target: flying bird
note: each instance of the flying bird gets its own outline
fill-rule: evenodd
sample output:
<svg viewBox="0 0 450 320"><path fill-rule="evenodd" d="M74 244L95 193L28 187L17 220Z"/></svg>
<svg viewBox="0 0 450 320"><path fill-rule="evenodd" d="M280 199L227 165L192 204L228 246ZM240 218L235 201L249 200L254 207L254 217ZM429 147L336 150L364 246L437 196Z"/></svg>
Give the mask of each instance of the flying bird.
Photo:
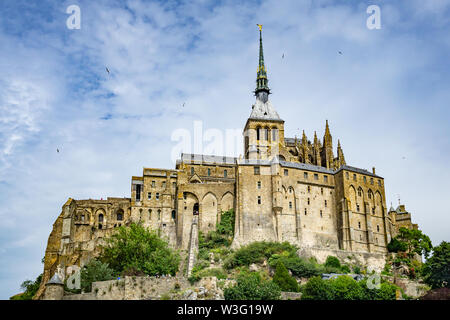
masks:
<svg viewBox="0 0 450 320"><path fill-rule="evenodd" d="M185 105L185 101L182 106L183 108Z"/></svg>
<svg viewBox="0 0 450 320"><path fill-rule="evenodd" d="M343 53L340 51L337 52L342 55Z"/></svg>
<svg viewBox="0 0 450 320"><path fill-rule="evenodd" d="M59 149L58 148L56 149L57 153L59 153Z"/></svg>
<svg viewBox="0 0 450 320"><path fill-rule="evenodd" d="M283 52L282 59L284 59L284 55L285 56Z"/></svg>
<svg viewBox="0 0 450 320"><path fill-rule="evenodd" d="M110 69L109 71L108 67L106 67L106 70L109 75L110 73Z"/></svg>

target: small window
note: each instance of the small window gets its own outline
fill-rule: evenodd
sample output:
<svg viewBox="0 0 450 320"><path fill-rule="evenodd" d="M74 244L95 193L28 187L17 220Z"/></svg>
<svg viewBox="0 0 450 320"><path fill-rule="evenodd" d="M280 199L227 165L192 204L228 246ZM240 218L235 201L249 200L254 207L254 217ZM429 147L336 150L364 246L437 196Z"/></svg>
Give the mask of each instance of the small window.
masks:
<svg viewBox="0 0 450 320"><path fill-rule="evenodd" d="M374 183L373 178L370 178L370 184L373 185Z"/></svg>
<svg viewBox="0 0 450 320"><path fill-rule="evenodd" d="M304 172L304 179L308 179L308 173L306 172Z"/></svg>
<svg viewBox="0 0 450 320"><path fill-rule="evenodd" d="M98 222L101 223L102 223L104 218L103 214L99 214L98 218Z"/></svg>
<svg viewBox="0 0 450 320"><path fill-rule="evenodd" d="M227 170L224 170L224 177L227 178Z"/></svg>
<svg viewBox="0 0 450 320"><path fill-rule="evenodd" d="M324 182L327 183L328 183L328 176L326 175L324 175Z"/></svg>
<svg viewBox="0 0 450 320"><path fill-rule="evenodd" d="M135 197L137 202L139 202L141 198L141 185L139 184L140 185L136 185L136 197Z"/></svg>
<svg viewBox="0 0 450 320"><path fill-rule="evenodd" d="M150 220L152 216L152 209L148 209L149 217Z"/></svg>
<svg viewBox="0 0 450 320"><path fill-rule="evenodd" d="M261 181L258 181L257 184L257 188L260 189L261 189Z"/></svg>
<svg viewBox="0 0 450 320"><path fill-rule="evenodd" d="M156 200L159 200L159 193L156 193Z"/></svg>
<svg viewBox="0 0 450 320"><path fill-rule="evenodd" d="M321 195L323 195L323 188L321 188Z"/></svg>
<svg viewBox="0 0 450 320"><path fill-rule="evenodd" d="M307 198L307 204L310 205L310 198Z"/></svg>
<svg viewBox="0 0 450 320"><path fill-rule="evenodd" d="M310 193L310 186L308 186L307 189L308 193Z"/></svg>
<svg viewBox="0 0 450 320"><path fill-rule="evenodd" d="M288 176L288 169L284 169L284 176Z"/></svg>
<svg viewBox="0 0 450 320"><path fill-rule="evenodd" d="M322 218L323 217L323 213L321 209L320 211L320 217Z"/></svg>
<svg viewBox="0 0 450 320"><path fill-rule="evenodd" d="M257 199L257 203L260 204L261 204L261 196L258 196Z"/></svg>
<svg viewBox="0 0 450 320"><path fill-rule="evenodd" d="M166 183L164 180L162 183L162 188L165 189L166 187Z"/></svg>
<svg viewBox="0 0 450 320"><path fill-rule="evenodd" d="M367 179L365 175L363 178L364 183L367 183Z"/></svg>
<svg viewBox="0 0 450 320"><path fill-rule="evenodd" d="M256 167L255 165L254 169L254 173L255 175L259 175L260 173L260 167Z"/></svg>
<svg viewBox="0 0 450 320"><path fill-rule="evenodd" d="M149 191L148 196L148 200L151 200L152 196L152 195Z"/></svg>
<svg viewBox="0 0 450 320"><path fill-rule="evenodd" d="M377 232L381 231L380 230L379 225L377 225Z"/></svg>
<svg viewBox="0 0 450 320"><path fill-rule="evenodd" d="M361 229L361 224L362 223L358 222L358 228Z"/></svg>
<svg viewBox="0 0 450 320"><path fill-rule="evenodd" d="M191 167L191 175L194 175L194 167Z"/></svg>
<svg viewBox="0 0 450 320"><path fill-rule="evenodd" d="M307 215L307 208L304 209L304 214Z"/></svg>
<svg viewBox="0 0 450 320"><path fill-rule="evenodd" d="M327 207L327 200L325 200L324 205L325 203L325 207Z"/></svg>
<svg viewBox="0 0 450 320"><path fill-rule="evenodd" d="M161 218L161 210L158 210L157 214L158 212L158 220L162 219Z"/></svg>
<svg viewBox="0 0 450 320"><path fill-rule="evenodd" d="M360 207L358 203L356 206L357 208L357 212L361 211L360 210Z"/></svg>
<svg viewBox="0 0 450 320"><path fill-rule="evenodd" d="M362 195L362 190L360 189L358 189L358 196L361 197Z"/></svg>
<svg viewBox="0 0 450 320"><path fill-rule="evenodd" d="M152 188L155 188L155 181L152 181Z"/></svg>
<svg viewBox="0 0 450 320"><path fill-rule="evenodd" d="M175 221L176 217L176 211L174 210L172 210L172 219L174 219Z"/></svg>
<svg viewBox="0 0 450 320"><path fill-rule="evenodd" d="M318 180L319 176L318 178L318 174L314 174L314 180Z"/></svg>
<svg viewBox="0 0 450 320"><path fill-rule="evenodd" d="M209 177L211 174L211 170L209 167L207 172L208 174Z"/></svg>
<svg viewBox="0 0 450 320"><path fill-rule="evenodd" d="M372 197L372 193L369 189L368 196L368 198L371 199Z"/></svg>
<svg viewBox="0 0 450 320"><path fill-rule="evenodd" d="M292 202L290 200L289 204L289 208L292 209Z"/></svg>
<svg viewBox="0 0 450 320"><path fill-rule="evenodd" d="M117 215L117 219L115 220L122 221L123 219L123 213L122 212L118 212Z"/></svg>
<svg viewBox="0 0 450 320"><path fill-rule="evenodd" d="M183 199L186 200L187 198L187 193L185 192L183 192Z"/></svg>
<svg viewBox="0 0 450 320"><path fill-rule="evenodd" d="M372 214L375 214L375 207L372 207Z"/></svg>
<svg viewBox="0 0 450 320"><path fill-rule="evenodd" d="M357 181L357 177L356 174L353 174L353 180L356 181Z"/></svg>

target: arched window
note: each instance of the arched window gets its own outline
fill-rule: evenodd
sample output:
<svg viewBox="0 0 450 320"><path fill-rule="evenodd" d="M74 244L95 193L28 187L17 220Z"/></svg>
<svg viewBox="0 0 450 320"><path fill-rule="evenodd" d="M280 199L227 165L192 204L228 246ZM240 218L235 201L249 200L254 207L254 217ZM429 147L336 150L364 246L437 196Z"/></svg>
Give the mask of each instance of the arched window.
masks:
<svg viewBox="0 0 450 320"><path fill-rule="evenodd" d="M193 207L193 215L198 215L199 213L199 204L197 203L195 203Z"/></svg>
<svg viewBox="0 0 450 320"><path fill-rule="evenodd" d="M151 218L152 210L150 209L148 209L149 217L149 221Z"/></svg>
<svg viewBox="0 0 450 320"><path fill-rule="evenodd" d="M120 209L117 213L117 215L116 220L121 221L123 220L123 211L121 210Z"/></svg>
<svg viewBox="0 0 450 320"><path fill-rule="evenodd" d="M176 217L176 211L174 210L172 210L172 219L174 219L175 221Z"/></svg>
<svg viewBox="0 0 450 320"><path fill-rule="evenodd" d="M227 178L227 171L225 168L224 173L224 177Z"/></svg>
<svg viewBox="0 0 450 320"><path fill-rule="evenodd" d="M162 219L161 218L161 210L158 210L158 220Z"/></svg>
<svg viewBox="0 0 450 320"><path fill-rule="evenodd" d="M260 140L261 134L261 129L262 128L258 127L257 126L256 131L257 140Z"/></svg>
<svg viewBox="0 0 450 320"><path fill-rule="evenodd" d="M98 218L98 222L101 223L102 223L104 218L103 214L99 214Z"/></svg>

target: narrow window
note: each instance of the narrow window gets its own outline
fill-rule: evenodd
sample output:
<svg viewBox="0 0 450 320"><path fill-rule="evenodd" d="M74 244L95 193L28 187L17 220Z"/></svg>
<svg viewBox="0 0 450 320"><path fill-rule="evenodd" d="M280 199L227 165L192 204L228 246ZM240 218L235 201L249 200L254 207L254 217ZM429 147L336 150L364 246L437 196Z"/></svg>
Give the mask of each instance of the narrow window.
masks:
<svg viewBox="0 0 450 320"><path fill-rule="evenodd" d="M289 208L292 209L292 202L290 200L289 204Z"/></svg>
<svg viewBox="0 0 450 320"><path fill-rule="evenodd" d="M323 195L323 188L321 188L321 195Z"/></svg>
<svg viewBox="0 0 450 320"><path fill-rule="evenodd" d="M141 197L141 185L139 184L140 185L136 185L136 201L140 201Z"/></svg>
<svg viewBox="0 0 450 320"><path fill-rule="evenodd" d="M378 180L378 184L381 188L381 180Z"/></svg>
<svg viewBox="0 0 450 320"><path fill-rule="evenodd" d="M172 219L174 219L175 221L176 217L176 211L174 210L172 210Z"/></svg>
<svg viewBox="0 0 450 320"><path fill-rule="evenodd" d="M319 176L318 178L318 174L314 174L314 180L318 180Z"/></svg>
<svg viewBox="0 0 450 320"><path fill-rule="evenodd" d="M268 128L264 128L264 140L268 141L267 140L269 139L268 132Z"/></svg>
<svg viewBox="0 0 450 320"><path fill-rule="evenodd" d="M224 178L227 178L227 170L224 170Z"/></svg>
<svg viewBox="0 0 450 320"><path fill-rule="evenodd" d="M162 219L161 218L161 210L158 210L158 220Z"/></svg>
<svg viewBox="0 0 450 320"><path fill-rule="evenodd" d="M261 204L261 196L258 196L257 199L257 203L260 204Z"/></svg>
<svg viewBox="0 0 450 320"><path fill-rule="evenodd" d="M152 188L155 188L155 181L152 181Z"/></svg>
<svg viewBox="0 0 450 320"><path fill-rule="evenodd" d="M276 141L277 139L277 130L276 128L272 128L272 141Z"/></svg>
<svg viewBox="0 0 450 320"><path fill-rule="evenodd" d="M150 209L148 209L149 217L149 221L151 219L152 215L152 210Z"/></svg>
<svg viewBox="0 0 450 320"><path fill-rule="evenodd" d="M360 207L358 203L356 206L357 208L357 212L361 211L360 210Z"/></svg>
<svg viewBox="0 0 450 320"><path fill-rule="evenodd" d="M260 173L260 167L254 167L254 173L255 175L259 175Z"/></svg>
<svg viewBox="0 0 450 320"><path fill-rule="evenodd" d="M288 169L284 169L284 176L288 176Z"/></svg>
<svg viewBox="0 0 450 320"><path fill-rule="evenodd" d="M173 189L176 189L176 182L173 182L172 185Z"/></svg>
<svg viewBox="0 0 450 320"><path fill-rule="evenodd" d="M117 215L117 219L115 220L122 221L123 219L123 213L122 212L118 212Z"/></svg>
<svg viewBox="0 0 450 320"><path fill-rule="evenodd" d="M99 214L98 218L98 222L101 223L102 223L104 218L103 214Z"/></svg>
<svg viewBox="0 0 450 320"><path fill-rule="evenodd" d="M183 192L183 197L185 201L187 198L187 193L185 192Z"/></svg>
<svg viewBox="0 0 450 320"><path fill-rule="evenodd" d="M370 178L370 184L373 185L374 183L373 178Z"/></svg>
<svg viewBox="0 0 450 320"><path fill-rule="evenodd" d="M165 189L166 187L166 183L164 180L162 183L162 188Z"/></svg>
<svg viewBox="0 0 450 320"><path fill-rule="evenodd" d="M381 231L380 230L379 225L377 225L377 232Z"/></svg>
<svg viewBox="0 0 450 320"><path fill-rule="evenodd" d="M191 167L191 175L194 175L194 167Z"/></svg>
<svg viewBox="0 0 450 320"><path fill-rule="evenodd" d="M307 215L307 208L304 209L304 214Z"/></svg>
<svg viewBox="0 0 450 320"><path fill-rule="evenodd" d="M156 193L156 200L159 200L159 193Z"/></svg>
<svg viewBox="0 0 450 320"><path fill-rule="evenodd" d="M307 189L308 193L310 193L310 186L308 186Z"/></svg>
<svg viewBox="0 0 450 320"><path fill-rule="evenodd" d="M307 204L310 205L310 198L307 199Z"/></svg>
<svg viewBox="0 0 450 320"><path fill-rule="evenodd" d="M353 180L356 181L357 179L357 178L356 174L353 174Z"/></svg>
<svg viewBox="0 0 450 320"><path fill-rule="evenodd" d="M327 183L328 181L328 176L326 175L324 175L324 182Z"/></svg>
<svg viewBox="0 0 450 320"><path fill-rule="evenodd" d="M349 178L349 174L350 173L346 172L346 177L347 181Z"/></svg>
<svg viewBox="0 0 450 320"><path fill-rule="evenodd" d="M375 214L375 207L372 207L372 214Z"/></svg>
<svg viewBox="0 0 450 320"><path fill-rule="evenodd" d="M320 217L322 218L323 217L323 213L321 209L320 211Z"/></svg>
<svg viewBox="0 0 450 320"><path fill-rule="evenodd" d="M327 207L327 200L325 200L325 207Z"/></svg>
<svg viewBox="0 0 450 320"><path fill-rule="evenodd" d="M368 194L368 198L371 199L372 194L370 190L369 190Z"/></svg>
<svg viewBox="0 0 450 320"><path fill-rule="evenodd" d="M212 175L211 174L211 169L209 167L208 169L207 173L208 171L208 176Z"/></svg>
<svg viewBox="0 0 450 320"><path fill-rule="evenodd" d="M261 181L258 181L257 184L257 188L260 189L261 189Z"/></svg>
<svg viewBox="0 0 450 320"><path fill-rule="evenodd" d="M304 172L304 179L308 179L308 173L306 172Z"/></svg>
<svg viewBox="0 0 450 320"><path fill-rule="evenodd" d="M358 189L358 196L360 196L361 198L362 194L361 189Z"/></svg>
<svg viewBox="0 0 450 320"><path fill-rule="evenodd" d="M358 228L361 229L361 224L362 223L358 222Z"/></svg>
<svg viewBox="0 0 450 320"><path fill-rule="evenodd" d="M257 140L260 140L260 132L261 128L257 127L259 128L256 128L257 138Z"/></svg>
<svg viewBox="0 0 450 320"><path fill-rule="evenodd" d="M367 179L365 175L363 178L364 183L368 182L367 181Z"/></svg>

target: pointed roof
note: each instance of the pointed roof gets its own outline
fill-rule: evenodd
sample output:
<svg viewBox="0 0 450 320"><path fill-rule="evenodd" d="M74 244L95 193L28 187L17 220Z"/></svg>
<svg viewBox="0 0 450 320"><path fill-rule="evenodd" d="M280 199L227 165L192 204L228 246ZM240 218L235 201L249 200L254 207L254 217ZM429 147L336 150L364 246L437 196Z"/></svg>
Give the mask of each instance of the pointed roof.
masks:
<svg viewBox="0 0 450 320"><path fill-rule="evenodd" d="M268 86L267 71L265 67L264 60L263 48L262 39L262 25L258 24L260 35L259 57L259 62L257 70L257 75L256 84L255 95L258 95L259 92L265 92L270 95L270 90Z"/></svg>

